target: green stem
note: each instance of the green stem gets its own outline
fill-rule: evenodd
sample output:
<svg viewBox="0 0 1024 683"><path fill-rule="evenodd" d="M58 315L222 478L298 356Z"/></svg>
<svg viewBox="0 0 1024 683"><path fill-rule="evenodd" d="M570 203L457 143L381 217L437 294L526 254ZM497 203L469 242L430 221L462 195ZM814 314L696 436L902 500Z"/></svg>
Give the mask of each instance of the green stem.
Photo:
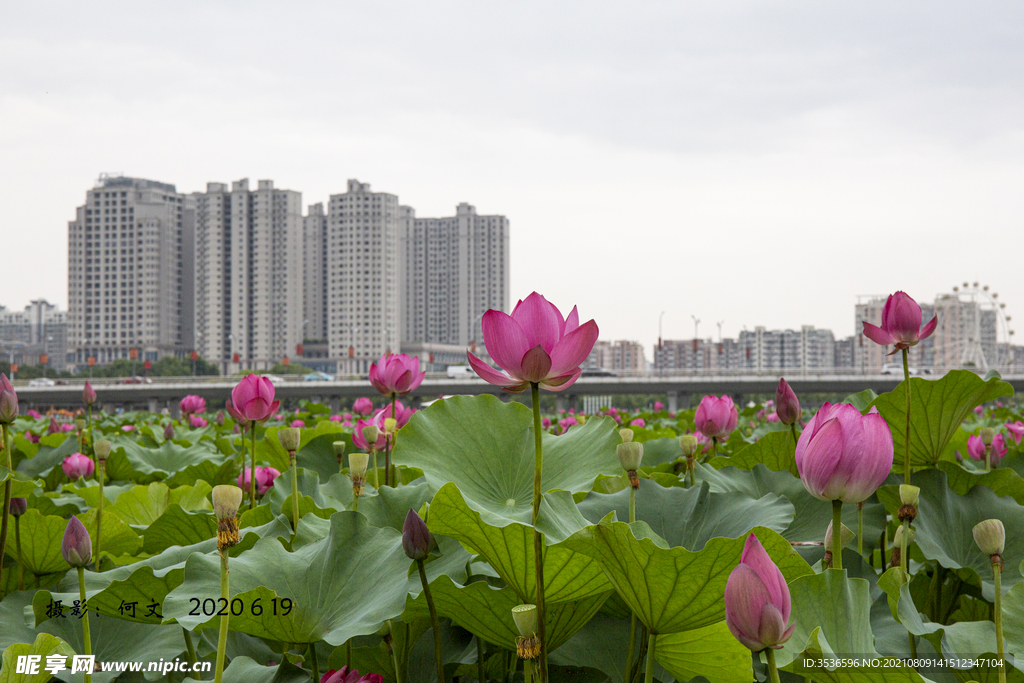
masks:
<svg viewBox="0 0 1024 683"><path fill-rule="evenodd" d="M215 668L215 683L222 683L227 639L229 627L229 622L230 610L225 610L225 612L221 617ZM219 551L221 562L221 596L224 600L229 601L228 549L224 548Z"/></svg>
<svg viewBox="0 0 1024 683"><path fill-rule="evenodd" d="M84 653L86 655L92 655L90 628L88 611L86 607L86 597L84 575L84 568L80 566L77 569L80 598L83 613L82 622ZM85 673L85 679L86 683L91 683L91 673Z"/></svg>
<svg viewBox="0 0 1024 683"><path fill-rule="evenodd" d="M14 520L15 526L15 533L17 554L18 572L18 590L21 591L25 590L24 581L24 568L22 558L22 549L20 535L20 516L16 516Z"/></svg>
<svg viewBox="0 0 1024 683"><path fill-rule="evenodd" d="M437 666L438 683L445 683L442 646L439 622L429 586L424 566L423 560L417 560L417 566L428 607L431 620L434 637L435 653L436 666Z"/></svg>
<svg viewBox="0 0 1024 683"><path fill-rule="evenodd" d="M624 683L629 683L631 676L633 661L633 657L636 641L637 619L635 613L631 613L630 638L628 643L626 665L624 671Z"/></svg>
<svg viewBox="0 0 1024 683"><path fill-rule="evenodd" d="M527 659L523 661L524 683L532 683L532 676L533 660Z"/></svg>
<svg viewBox="0 0 1024 683"><path fill-rule="evenodd" d="M390 485L391 454L392 440L395 435L393 434L386 438L385 463L385 487ZM397 399L397 394L393 393L391 395L391 418L395 420L396 408L395 404ZM396 432L397 430L397 423L396 425Z"/></svg>
<svg viewBox="0 0 1024 683"><path fill-rule="evenodd" d="M256 423L253 421L250 425L251 434L250 475L250 509L254 509L256 503L255 464L255 443L256 437L255 435Z"/></svg>
<svg viewBox="0 0 1024 683"><path fill-rule="evenodd" d="M379 490L379 474L377 456L377 451L375 445L371 444L371 451L373 460L374 476L374 484L375 490Z"/></svg>
<svg viewBox="0 0 1024 683"><path fill-rule="evenodd" d="M653 683L654 657L656 638L657 634L652 631L649 635L645 676L645 683Z"/></svg>
<svg viewBox="0 0 1024 683"><path fill-rule="evenodd" d="M484 656L484 644L482 639L478 636L476 636L477 642L478 674L478 679L479 683L486 683L485 663Z"/></svg>
<svg viewBox="0 0 1024 683"><path fill-rule="evenodd" d="M908 572L909 564L908 551L909 529L909 520L905 519L902 523L901 550L900 567L906 573Z"/></svg>
<svg viewBox="0 0 1024 683"><path fill-rule="evenodd" d="M910 446L911 416L911 384L909 370L909 349L902 349L902 356L905 380L906 386L906 422L904 452L904 473L905 483L909 485L911 481Z"/></svg>
<svg viewBox="0 0 1024 683"><path fill-rule="evenodd" d="M798 442L798 437L795 426L795 423L794 423L790 425L792 435L794 439L795 446Z"/></svg>
<svg viewBox="0 0 1024 683"><path fill-rule="evenodd" d="M290 451L290 455L292 474L292 501L293 523L293 529L297 534L297 527L299 520L299 502L297 480L297 459L295 451Z"/></svg>
<svg viewBox="0 0 1024 683"><path fill-rule="evenodd" d="M347 668L351 669L351 659L352 655L351 638L345 642L345 664ZM397 678L397 664L396 666L396 680Z"/></svg>
<svg viewBox="0 0 1024 683"><path fill-rule="evenodd" d="M1006 669L1004 659L1004 641L1002 623L1001 596L1001 568L999 564L993 564L993 569L995 588L994 611L994 621L996 632L997 655L999 659L999 683L1006 683Z"/></svg>
<svg viewBox="0 0 1024 683"><path fill-rule="evenodd" d="M717 437L712 437L713 445L712 457L717 457L717 449L718 441Z"/></svg>
<svg viewBox="0 0 1024 683"><path fill-rule="evenodd" d="M985 446L985 471L987 472L991 470L991 446Z"/></svg>
<svg viewBox="0 0 1024 683"><path fill-rule="evenodd" d="M4 490L2 514L2 522L0 522L0 579L2 579L3 574L5 550L7 541L10 510L10 503L12 491L12 481L13 477L9 476L4 485ZM2 438L2 444L3 450L6 454L6 468L13 471L13 467L11 451L11 444L8 439L9 433L9 427L6 423L1 425L0 438Z"/></svg>
<svg viewBox="0 0 1024 683"><path fill-rule="evenodd" d="M630 486L629 491L629 519L630 523L636 522L636 489Z"/></svg>
<svg viewBox="0 0 1024 683"><path fill-rule="evenodd" d="M318 663L315 648L315 643L309 643L312 677L312 683L319 683L320 677Z"/></svg>
<svg viewBox="0 0 1024 683"><path fill-rule="evenodd" d="M401 678L399 668L399 658L395 648L396 641L394 637L395 629L390 619L387 623L389 629L391 641L388 646L390 652L395 673L396 683L401 683Z"/></svg>
<svg viewBox="0 0 1024 683"><path fill-rule="evenodd" d="M774 653L774 649L769 647L765 650L767 662L771 683L780 683L780 680Z"/></svg>
<svg viewBox="0 0 1024 683"><path fill-rule="evenodd" d="M241 426L241 467L243 474L245 469L246 461L246 451L245 428ZM251 471L249 476L253 476ZM252 505L250 500L250 510Z"/></svg>
<svg viewBox="0 0 1024 683"><path fill-rule="evenodd" d="M917 657L917 649L916 640L914 634L908 632L909 641L909 645L912 659Z"/></svg>
<svg viewBox="0 0 1024 683"><path fill-rule="evenodd" d="M858 547L858 554L862 559L864 555L863 540L863 511L864 503L860 502L858 505L858 527L857 531Z"/></svg>
<svg viewBox="0 0 1024 683"><path fill-rule="evenodd" d="M841 515L842 505L842 500L832 500L833 522L832 524L833 534L832 538L833 568L842 570L842 552L841 539L842 519Z"/></svg>
<svg viewBox="0 0 1024 683"><path fill-rule="evenodd" d="M97 507L96 524L95 562L94 569L98 572L100 571L101 557L101 539L102 521L104 497L104 483L105 475L101 471L102 468L97 464L96 471L99 484L99 499Z"/></svg>
<svg viewBox="0 0 1024 683"><path fill-rule="evenodd" d="M531 394L534 419L535 461L533 502L532 507L532 522L534 526L534 552L536 595L535 602L538 620L538 636L540 640L540 650L537 669L539 683L547 683L548 678L544 588L543 563L543 536L536 526L542 495L542 478L543 464L542 431L539 392L539 384L534 381L531 385Z"/></svg>
<svg viewBox="0 0 1024 683"><path fill-rule="evenodd" d="M183 627L182 628L188 656L188 660L193 670L194 670L197 659L196 651L189 631Z"/></svg>

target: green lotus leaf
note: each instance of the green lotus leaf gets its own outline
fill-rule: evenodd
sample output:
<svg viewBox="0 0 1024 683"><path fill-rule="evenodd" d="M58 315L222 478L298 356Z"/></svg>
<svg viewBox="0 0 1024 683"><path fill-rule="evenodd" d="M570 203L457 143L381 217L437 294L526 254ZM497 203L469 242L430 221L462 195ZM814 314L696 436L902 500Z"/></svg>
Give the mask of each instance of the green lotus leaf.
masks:
<svg viewBox="0 0 1024 683"><path fill-rule="evenodd" d="M351 438L346 434L347 430L338 423L324 420L319 422L312 428L304 428L300 430L300 442L299 449L296 453L298 466L316 472L325 479L338 472L338 464L332 448L333 441L347 441L346 453L351 451ZM283 427L268 427L260 439L257 432L256 451L257 467L265 463L283 472L291 467L288 453L280 443L278 433ZM247 466L250 460L248 453L251 443L247 441Z"/></svg>
<svg viewBox="0 0 1024 683"><path fill-rule="evenodd" d="M63 655L68 658L75 654L70 645L59 638L49 634L39 633L31 644L27 643L19 643L13 644L4 649L2 657L2 668L0 668L0 683L45 683L52 678L52 674L45 670L47 655ZM16 666L19 656L37 655L41 657L38 673L33 675L16 673Z"/></svg>
<svg viewBox="0 0 1024 683"><path fill-rule="evenodd" d="M11 483L11 498L27 498L33 495L34 492L40 488L42 484L29 476L21 472L10 470L5 467L0 466L0 492L6 487L6 483L9 479Z"/></svg>
<svg viewBox="0 0 1024 683"><path fill-rule="evenodd" d="M1005 459L998 468L993 469L989 472L970 470L956 462L943 460L936 464L938 468L946 473L948 486L958 494L964 495L972 488L979 485L987 487L999 496L1010 496L1019 504L1024 505L1024 478L1016 471L1012 467L1006 466L1011 458L1019 465L1022 461L1021 457L1016 454Z"/></svg>
<svg viewBox="0 0 1024 683"><path fill-rule="evenodd" d="M276 538L262 538L250 551L230 560L230 594L242 607L242 614L231 616L231 629L255 636L293 643L310 643L321 639L337 646L352 637L375 632L385 620L399 615L403 611L410 562L402 549L401 534L393 529L371 527L361 514L345 511L331 517L331 533L325 538L289 553ZM198 612L194 602L220 599L220 561L216 555L194 554L186 560L184 581L164 599L164 618L174 620L190 630L219 627L219 617ZM281 608L275 616L273 609L274 599L292 601L292 608L286 615ZM257 614L256 601L263 610Z"/></svg>
<svg viewBox="0 0 1024 683"><path fill-rule="evenodd" d="M244 656L232 658L223 673L223 683L308 683L310 679L310 673L286 660L277 665L267 666Z"/></svg>
<svg viewBox="0 0 1024 683"><path fill-rule="evenodd" d="M46 477L55 466L59 470L64 458L76 452L78 445L76 436L65 434L55 434L41 437L39 450L33 457L24 459L17 463L15 468L18 472L31 477ZM64 473L60 472L61 477Z"/></svg>
<svg viewBox="0 0 1024 683"><path fill-rule="evenodd" d="M0 623L3 627L0 631L0 651L17 642L27 643L32 641L35 637L35 630L30 622L26 619L25 608L32 604L34 591L30 589L19 592L12 592L6 595L0 602ZM5 574L13 574L17 572L7 572L7 565L5 565Z"/></svg>
<svg viewBox="0 0 1024 683"><path fill-rule="evenodd" d="M789 429L785 431L775 431L769 432L755 442L726 458L722 457L714 458L710 463L717 469L726 466L732 466L742 470L748 470L760 463L772 471L788 471L794 476L799 476L795 461L795 443Z"/></svg>
<svg viewBox="0 0 1024 683"><path fill-rule="evenodd" d="M393 461L421 469L432 492L438 492L447 482L454 482L471 508L481 512L486 511L511 521L526 523L531 521L535 459L532 410L517 402L503 403L493 395L457 397L437 401L413 415L397 442ZM542 433L544 456L542 491L563 490L575 493L589 491L598 474L617 474L622 471L614 451L616 444L622 442L614 431L615 423L611 418L592 419L561 436Z"/></svg>
<svg viewBox="0 0 1024 683"><path fill-rule="evenodd" d="M241 469L240 463L234 457L223 461L211 460L205 460L197 464L187 465L162 481L172 487L187 485L195 485L200 481L204 481L212 486L227 484L235 484Z"/></svg>
<svg viewBox="0 0 1024 683"><path fill-rule="evenodd" d="M750 651L738 642L723 621L698 629L659 635L655 644L655 659L678 680L689 680L699 676L705 677L712 683L747 683L753 679Z"/></svg>
<svg viewBox="0 0 1024 683"><path fill-rule="evenodd" d="M70 568L61 553L61 542L68 523L67 519L50 515L44 516L36 509L29 509L20 519L20 527L22 558L26 571L38 575L48 574L60 571L65 571ZM13 519L11 520L6 549L7 555L13 558L16 557L16 542Z"/></svg>
<svg viewBox="0 0 1024 683"><path fill-rule="evenodd" d="M794 517L794 506L787 500L775 494L768 494L756 500L741 492L712 493L707 482L687 489L677 487L665 488L647 480L640 480L640 487L636 494L636 519L647 523L657 535L666 540L670 546L681 546L691 550L699 550L713 537L736 538L759 526L781 533L790 525ZM598 523L610 512L614 511L619 521L628 521L629 489L611 495L591 492L578 505L580 513L592 523Z"/></svg>
<svg viewBox="0 0 1024 683"><path fill-rule="evenodd" d="M172 489L162 482L155 482L145 486L135 486L117 496L115 503L104 509L131 525L141 527L145 527L156 521L173 503L185 510L212 510L212 505L209 498L212 488L207 482L200 482L195 486L183 486Z"/></svg>
<svg viewBox="0 0 1024 683"><path fill-rule="evenodd" d="M562 543L568 547L593 558L602 566L618 594L643 623L654 633L661 634L691 630L708 626L724 619L724 590L729 575L739 562L746 538L713 538L699 551L667 547L664 540L654 534L646 523L613 522L608 517L599 524L582 529ZM772 530L759 527L752 530L789 581L811 572L809 565L793 550L788 541Z"/></svg>
<svg viewBox="0 0 1024 683"><path fill-rule="evenodd" d="M660 438L644 441L644 452L642 462L643 467L655 466L666 463L671 463L676 461L683 457L681 449L679 445L678 438L674 437L668 438ZM634 430L634 441L638 441Z"/></svg>
<svg viewBox="0 0 1024 683"><path fill-rule="evenodd" d="M142 548L145 553L155 555L173 546L193 545L216 536L217 521L214 515L205 511L186 511L178 503L171 503L162 514L145 529Z"/></svg>
<svg viewBox="0 0 1024 683"><path fill-rule="evenodd" d="M976 406L1001 397L1012 396L1014 392L1012 386L996 377L986 381L970 370L951 370L938 380L928 380L918 377L911 377L911 433L910 448L911 464L916 467L933 466L940 460L947 445ZM906 380L890 392L883 393L871 403L888 423L892 432L895 452L894 469L902 472L906 425Z"/></svg>
<svg viewBox="0 0 1024 683"><path fill-rule="evenodd" d="M200 441L193 445L183 446L174 441L166 441L157 448L146 448L129 437L112 435L108 438L112 443L112 450L107 462L107 471L112 480L132 480L143 483L164 479L189 466L199 465L205 461L221 466L225 461L224 456L218 452L211 441Z"/></svg>
<svg viewBox="0 0 1024 683"><path fill-rule="evenodd" d="M842 403L851 404L863 413L868 410L871 404L878 396L872 389L865 389L860 392L849 395L843 399Z"/></svg>
<svg viewBox="0 0 1024 683"><path fill-rule="evenodd" d="M101 552L106 556L117 557L123 555L134 555L142 547L142 539L129 525L114 515L105 513L102 518ZM96 548L97 510L91 509L77 516L91 536L94 553Z"/></svg>

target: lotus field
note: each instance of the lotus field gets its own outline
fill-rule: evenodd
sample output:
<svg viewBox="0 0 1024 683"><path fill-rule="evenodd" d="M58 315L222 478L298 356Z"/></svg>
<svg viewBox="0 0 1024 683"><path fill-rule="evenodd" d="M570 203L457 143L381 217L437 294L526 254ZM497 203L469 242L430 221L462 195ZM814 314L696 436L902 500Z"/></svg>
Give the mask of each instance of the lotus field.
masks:
<svg viewBox="0 0 1024 683"><path fill-rule="evenodd" d="M491 310L483 316L484 341L495 368L470 354L468 360L480 377L522 399L455 396L413 411L409 395L424 378L416 359L386 355L370 369L366 396L339 414L308 400L282 407L267 377L243 376L226 406L183 396L180 419L149 413L102 414L88 385L78 415L20 414L16 391L4 377L1 383L3 525L0 531L0 681L208 680L245 682L613 681L819 682L1024 681L1024 458L1020 446L1024 425L1009 383L957 369L936 380L909 376L890 393L863 392L812 409L781 379L774 400L738 406L729 396L704 396L696 409L670 414L658 403L643 411L542 412L539 396L571 387L598 336L598 324L563 312L536 293L519 302L511 315ZM910 297L897 291L866 335L907 365L907 350L936 329ZM156 672L125 669L135 662L158 664Z"/></svg>

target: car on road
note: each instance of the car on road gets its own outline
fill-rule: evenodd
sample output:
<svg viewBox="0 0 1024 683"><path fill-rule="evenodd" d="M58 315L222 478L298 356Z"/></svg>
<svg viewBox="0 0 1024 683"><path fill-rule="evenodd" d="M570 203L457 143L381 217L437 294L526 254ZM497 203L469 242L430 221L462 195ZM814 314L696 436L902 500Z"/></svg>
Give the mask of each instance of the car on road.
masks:
<svg viewBox="0 0 1024 683"><path fill-rule="evenodd" d="M881 375L903 375L904 371L901 363L890 363L882 365ZM932 375L932 368L927 368L919 369L912 367L908 368L910 376L928 375Z"/></svg>
<svg viewBox="0 0 1024 683"><path fill-rule="evenodd" d="M44 387L55 386L56 382L48 378L36 378L29 381L28 386L33 387Z"/></svg>

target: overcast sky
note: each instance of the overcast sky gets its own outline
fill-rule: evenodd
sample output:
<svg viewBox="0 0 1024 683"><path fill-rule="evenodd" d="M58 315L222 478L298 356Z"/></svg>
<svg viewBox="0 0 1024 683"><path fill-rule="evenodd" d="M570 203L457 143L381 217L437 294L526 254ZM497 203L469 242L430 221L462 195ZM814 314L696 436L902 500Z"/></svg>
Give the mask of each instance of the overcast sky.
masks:
<svg viewBox="0 0 1024 683"><path fill-rule="evenodd" d="M839 337L852 334L855 296L905 290L922 302L966 279L989 283L1012 314L1024 315L1024 228L1024 6L1017 2L525 2L101 2L7 3L0 26L0 304L19 309L38 296L66 305L67 223L100 172L117 172L172 183L182 192L202 190L207 182L273 178L277 187L302 191L304 205L326 200L352 177L397 195L421 216L450 215L462 200L512 220L512 302L536 289L565 310L578 303L582 319L596 318L604 337L655 342L662 310L665 338L693 337L692 314L701 319L700 334L734 336L744 327L828 327Z"/></svg>

